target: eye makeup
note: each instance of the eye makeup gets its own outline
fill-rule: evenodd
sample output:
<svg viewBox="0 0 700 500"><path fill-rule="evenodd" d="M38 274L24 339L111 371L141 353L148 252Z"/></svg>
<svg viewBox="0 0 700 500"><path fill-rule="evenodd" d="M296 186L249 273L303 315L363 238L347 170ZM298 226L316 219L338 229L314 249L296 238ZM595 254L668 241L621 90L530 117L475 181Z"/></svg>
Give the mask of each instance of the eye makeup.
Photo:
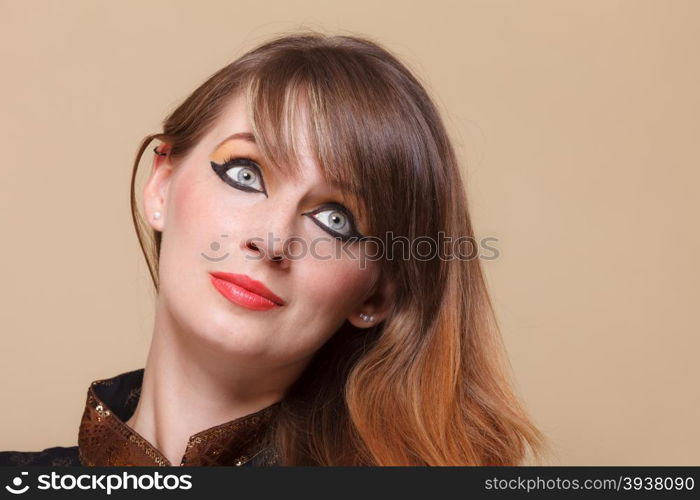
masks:
<svg viewBox="0 0 700 500"><path fill-rule="evenodd" d="M316 209L302 214L310 216L312 221L324 230L334 236L344 241L354 239L361 239L366 238L356 228L356 224L351 211L338 202L327 203ZM335 229L340 229L347 228L345 233L341 233L329 226L332 224L341 224ZM324 216L318 216L325 212L330 212L330 215ZM321 220L327 220L329 224L326 224Z"/></svg>
<svg viewBox="0 0 700 500"><path fill-rule="evenodd" d="M212 161L210 163L213 169L221 180L235 188L245 191L263 193L267 198L267 191L266 191L260 167L252 159L245 157L233 157L220 164Z"/></svg>
<svg viewBox="0 0 700 500"><path fill-rule="evenodd" d="M220 163L210 160L210 165L218 177L227 184L242 191L264 194L268 198L261 168L256 162L247 157L234 155ZM320 207L302 214L308 217L323 230L333 236L343 241L366 238L359 232L352 212L342 204L337 202L327 202Z"/></svg>

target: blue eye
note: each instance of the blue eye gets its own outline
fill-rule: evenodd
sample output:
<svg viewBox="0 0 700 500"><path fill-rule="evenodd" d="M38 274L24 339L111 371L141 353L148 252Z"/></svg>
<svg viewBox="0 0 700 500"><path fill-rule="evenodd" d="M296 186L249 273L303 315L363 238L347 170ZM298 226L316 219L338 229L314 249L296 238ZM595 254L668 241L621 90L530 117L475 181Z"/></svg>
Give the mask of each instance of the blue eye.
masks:
<svg viewBox="0 0 700 500"><path fill-rule="evenodd" d="M336 210L323 210L314 214L315 218L334 231L344 235L349 234L351 230L348 218L343 212Z"/></svg>
<svg viewBox="0 0 700 500"><path fill-rule="evenodd" d="M302 214L311 216L311 220L324 230L332 235L344 240L355 238L359 239L363 238L362 234L358 232L352 215L346 208L339 204L335 203L329 203L318 209Z"/></svg>
<svg viewBox="0 0 700 500"><path fill-rule="evenodd" d="M234 187L243 191L256 192L267 194L264 184L260 168L256 163L248 158L235 157L226 161L222 164L218 164L214 162L210 162L212 167L221 180Z"/></svg>

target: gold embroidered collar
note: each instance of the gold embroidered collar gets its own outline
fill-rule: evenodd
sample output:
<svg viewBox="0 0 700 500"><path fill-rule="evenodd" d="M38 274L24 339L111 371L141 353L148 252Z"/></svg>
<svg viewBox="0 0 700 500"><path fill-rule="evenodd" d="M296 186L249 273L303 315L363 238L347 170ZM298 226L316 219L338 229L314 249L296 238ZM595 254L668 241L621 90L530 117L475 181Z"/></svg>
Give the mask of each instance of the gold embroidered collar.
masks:
<svg viewBox="0 0 700 500"><path fill-rule="evenodd" d="M80 426L78 444L81 464L89 466L172 466L169 460L150 443L125 423L133 414L140 395L144 369L139 369L110 378L93 382L88 389L87 399ZM256 412L199 432L189 438L185 453L179 465L193 466L273 465L277 457L270 447L265 445L265 435L281 403L277 402Z"/></svg>

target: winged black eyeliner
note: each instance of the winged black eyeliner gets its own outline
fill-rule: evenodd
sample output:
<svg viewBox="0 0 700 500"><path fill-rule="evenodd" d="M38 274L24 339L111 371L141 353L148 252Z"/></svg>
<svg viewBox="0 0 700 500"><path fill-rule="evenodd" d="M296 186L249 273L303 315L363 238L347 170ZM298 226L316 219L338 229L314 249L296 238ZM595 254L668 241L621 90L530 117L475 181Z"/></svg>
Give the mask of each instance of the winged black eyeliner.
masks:
<svg viewBox="0 0 700 500"><path fill-rule="evenodd" d="M305 213L302 215L312 215L311 219L315 223L324 230L344 240L349 240L355 238L361 240L367 238L356 229L356 225L353 214L345 207L341 204L331 202L333 203L327 203L320 207L311 211ZM329 209L333 209L344 212L348 218L353 229L351 233L347 235L343 235L334 231L320 222L313 215Z"/></svg>
<svg viewBox="0 0 700 500"><path fill-rule="evenodd" d="M229 177L226 173L232 166L246 166L254 168L261 174L259 166L250 160L243 158L234 158L221 164L211 161L210 163L217 176L224 182L233 187L247 192L262 193L267 197L267 193L262 175L259 176L263 191L238 183Z"/></svg>
<svg viewBox="0 0 700 500"><path fill-rule="evenodd" d="M263 193L267 197L264 181L259 166L254 162L246 158L233 158L220 164L210 160L210 165L220 179L227 184L237 189L248 192L259 193ZM311 211L303 213L302 215L312 215L311 220L323 230L344 241L355 239L362 240L366 237L357 230L353 214L345 207L340 203L327 203L320 207ZM353 229L351 233L347 235L341 234L333 230L316 219L313 215L320 212L329 209L335 209L344 213L348 218ZM263 191L258 190L242 184L238 183L229 177L226 172L233 166L248 166L256 169L260 175L260 180L263 187Z"/></svg>

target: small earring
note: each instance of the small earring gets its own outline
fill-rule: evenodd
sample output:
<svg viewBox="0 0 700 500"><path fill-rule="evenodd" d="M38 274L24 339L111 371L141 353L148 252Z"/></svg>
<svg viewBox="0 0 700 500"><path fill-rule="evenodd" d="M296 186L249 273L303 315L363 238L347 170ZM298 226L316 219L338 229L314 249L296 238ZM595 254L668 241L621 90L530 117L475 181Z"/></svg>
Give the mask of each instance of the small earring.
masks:
<svg viewBox="0 0 700 500"><path fill-rule="evenodd" d="M161 213L157 211L153 213L153 219L160 219L161 215Z"/></svg>
<svg viewBox="0 0 700 500"><path fill-rule="evenodd" d="M362 320L368 322L372 322L374 321L374 317L371 315L366 314L364 313L360 313L359 315Z"/></svg>

